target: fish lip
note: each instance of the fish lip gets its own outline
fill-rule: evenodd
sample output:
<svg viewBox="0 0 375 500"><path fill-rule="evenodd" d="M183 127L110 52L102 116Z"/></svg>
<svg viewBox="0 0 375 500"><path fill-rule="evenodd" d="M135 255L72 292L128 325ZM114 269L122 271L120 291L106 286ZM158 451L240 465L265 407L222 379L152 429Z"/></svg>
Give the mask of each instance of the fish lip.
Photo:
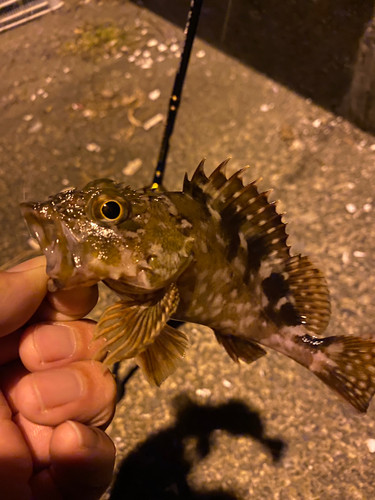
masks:
<svg viewBox="0 0 375 500"><path fill-rule="evenodd" d="M101 278L93 273L86 274L80 270L75 260L78 255L75 248L80 245L80 240L72 233L56 211L48 202L42 203L25 202L21 204L21 211L28 227L30 233L37 241L47 261L46 272L49 277L48 288L49 292L54 292L59 289L67 289L74 288L81 285L88 286L92 285L98 282Z"/></svg>
<svg viewBox="0 0 375 500"><path fill-rule="evenodd" d="M25 202L20 204L22 214L25 220L31 236L36 239L41 249L47 260L47 264L46 271L56 288L64 288L64 284L59 280L59 275L63 262L61 247L62 240L66 235L62 237L62 222L58 219L52 219L54 212L53 208L45 204L29 202Z"/></svg>
<svg viewBox="0 0 375 500"><path fill-rule="evenodd" d="M38 204L33 203L29 202L25 202L20 204L22 214L25 220L29 230L31 234L37 241L40 247L43 251L52 244L53 240L50 233L49 237L47 236L46 225L48 219L38 211L37 212Z"/></svg>

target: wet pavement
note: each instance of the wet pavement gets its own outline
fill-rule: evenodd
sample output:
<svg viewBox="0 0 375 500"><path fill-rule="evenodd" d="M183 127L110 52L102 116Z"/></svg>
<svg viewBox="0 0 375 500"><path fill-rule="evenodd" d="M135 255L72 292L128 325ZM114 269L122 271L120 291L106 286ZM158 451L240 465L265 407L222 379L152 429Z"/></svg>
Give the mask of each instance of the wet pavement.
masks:
<svg viewBox="0 0 375 500"><path fill-rule="evenodd" d="M249 366L234 364L220 347L209 329L185 324L191 345L183 365L159 389L151 388L138 370L127 382L110 431L118 449L118 472L111 498L147 499L368 500L374 497L375 408L372 404L366 416L357 415L310 373L292 361L273 352ZM24 199L42 199L68 186L81 186L94 177L111 177L139 188L151 182L163 129L163 122L183 37L181 29L148 11L128 2L80 3L75 1L54 14L2 35L0 47L0 192L2 237L0 243L1 264L29 247L28 235L17 204ZM285 211L293 251L309 254L325 273L332 296L332 318L327 334L365 334L374 331L375 241L375 138L342 119L198 38L195 44L183 99L170 150L165 183L168 189L180 189L185 171L191 174L202 157L207 156L207 172L230 154L229 174L249 163L246 180L263 177L262 189L274 188L272 196L280 200L279 211ZM110 298L106 291L96 311L96 318ZM132 363L122 366L123 376L132 367Z"/></svg>

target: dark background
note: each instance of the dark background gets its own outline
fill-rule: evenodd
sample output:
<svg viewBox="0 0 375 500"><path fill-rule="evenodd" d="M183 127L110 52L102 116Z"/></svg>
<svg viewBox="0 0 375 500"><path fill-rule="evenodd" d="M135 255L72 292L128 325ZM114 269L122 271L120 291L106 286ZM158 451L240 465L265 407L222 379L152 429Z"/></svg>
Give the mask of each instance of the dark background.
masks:
<svg viewBox="0 0 375 500"><path fill-rule="evenodd" d="M331 110L338 110L349 87L361 37L372 17L374 6L373 0L233 0L229 9L230 0L204 0L198 32L198 36L232 56L302 95ZM143 6L179 26L184 27L190 2L186 0L142 0L134 3Z"/></svg>

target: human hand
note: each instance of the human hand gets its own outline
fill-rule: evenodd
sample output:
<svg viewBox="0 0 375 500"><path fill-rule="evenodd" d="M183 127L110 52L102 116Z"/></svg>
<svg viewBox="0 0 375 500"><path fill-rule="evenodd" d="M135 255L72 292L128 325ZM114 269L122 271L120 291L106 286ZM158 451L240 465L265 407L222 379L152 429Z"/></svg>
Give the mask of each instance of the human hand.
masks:
<svg viewBox="0 0 375 500"><path fill-rule="evenodd" d="M94 326L94 322L78 319L85 316L94 306L97 300L97 286L47 294L47 280L44 257L39 257L0 274L0 497L4 500L98 500L110 482L113 470L115 451L113 443L103 430L109 424L114 412L116 386L111 375L99 362L91 360L99 345L91 342Z"/></svg>

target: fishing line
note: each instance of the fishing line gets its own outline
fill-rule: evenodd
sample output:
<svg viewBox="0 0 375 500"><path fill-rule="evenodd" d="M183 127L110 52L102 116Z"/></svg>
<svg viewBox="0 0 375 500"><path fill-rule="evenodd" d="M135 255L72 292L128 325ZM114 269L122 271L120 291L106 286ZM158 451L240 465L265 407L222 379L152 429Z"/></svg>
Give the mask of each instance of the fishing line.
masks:
<svg viewBox="0 0 375 500"><path fill-rule="evenodd" d="M180 60L180 64L178 69L176 75L169 103L167 119L164 131L153 181L151 189L156 190L161 188L164 174L167 157L169 149L169 145L181 99L183 87L188 66L191 52L196 33L203 0L191 0L188 16L184 31L185 37L184 45Z"/></svg>

